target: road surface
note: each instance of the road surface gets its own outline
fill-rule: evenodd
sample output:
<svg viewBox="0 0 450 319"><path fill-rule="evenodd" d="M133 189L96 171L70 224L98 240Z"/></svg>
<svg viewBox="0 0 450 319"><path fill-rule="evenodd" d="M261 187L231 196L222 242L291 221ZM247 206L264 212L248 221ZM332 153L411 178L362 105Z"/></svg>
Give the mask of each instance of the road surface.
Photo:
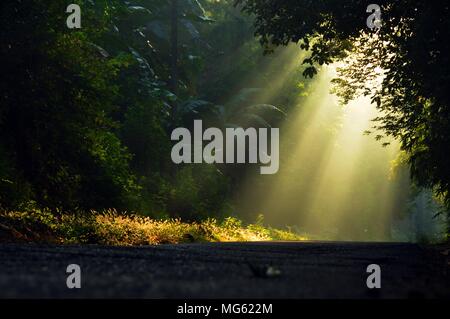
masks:
<svg viewBox="0 0 450 319"><path fill-rule="evenodd" d="M141 247L67 246L58 246L27 244L0 244L0 298L408 298L449 298L448 257L437 249L410 244L364 243L282 242L263 242L259 243L224 243L168 245ZM66 271L69 264L78 264L81 269L81 289L68 289L66 283L67 275ZM369 264L378 264L381 268L381 289L367 289L366 280L369 275L366 271Z"/></svg>

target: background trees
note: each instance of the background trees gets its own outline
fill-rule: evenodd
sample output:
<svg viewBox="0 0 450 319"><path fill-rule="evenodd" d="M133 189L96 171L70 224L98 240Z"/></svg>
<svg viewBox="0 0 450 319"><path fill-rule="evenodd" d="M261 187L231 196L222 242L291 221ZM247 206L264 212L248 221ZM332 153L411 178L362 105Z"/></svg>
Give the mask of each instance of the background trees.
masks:
<svg viewBox="0 0 450 319"><path fill-rule="evenodd" d="M22 208L34 205L69 210L81 210L113 207L162 215L170 211L172 215L193 218L230 211L231 188L229 178L220 168L210 166L174 168L170 160L170 130L181 125L189 125L191 118L200 118L220 126L242 124L244 117L269 125L271 113L282 114L279 109L269 106L253 106L248 99L252 90L232 82L247 71L248 52L240 52L234 56L242 60L229 70L207 67L227 61L229 53L251 43L253 53L261 51L252 35L251 21L242 17L228 0L218 4L198 0L168 1L151 0L123 1L78 1L82 9L82 28L76 31L66 28L66 5L65 1L24 3L18 0L2 2L1 9L0 56L2 60L0 127L0 188L1 203L4 208ZM264 116L259 114L264 108L269 110ZM208 75L199 77L203 71Z"/></svg>
<svg viewBox="0 0 450 319"><path fill-rule="evenodd" d="M2 43L0 53L3 69L0 84L1 115L0 134L1 161L2 205L13 207L35 202L45 206L65 208L95 208L109 206L128 207L137 188L134 177L128 170L128 162L131 157L114 133L117 125L110 115L117 108L115 103L118 93L116 78L121 67L125 62L122 56L107 58L94 43L100 38L108 27L108 16L114 11L105 1L86 8L86 29L81 32L71 32L64 28L66 16L64 3L58 2L35 1L25 4L20 1L8 1L1 4L1 25L0 38Z"/></svg>

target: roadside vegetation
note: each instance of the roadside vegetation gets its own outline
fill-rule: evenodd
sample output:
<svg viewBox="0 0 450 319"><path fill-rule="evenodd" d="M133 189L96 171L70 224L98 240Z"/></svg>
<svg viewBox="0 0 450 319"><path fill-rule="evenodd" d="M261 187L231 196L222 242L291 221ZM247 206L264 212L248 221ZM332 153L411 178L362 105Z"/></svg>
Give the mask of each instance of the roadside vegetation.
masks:
<svg viewBox="0 0 450 319"><path fill-rule="evenodd" d="M291 230L282 230L264 226L261 215L255 223L246 225L241 221L233 217L226 218L221 221L211 218L196 222L184 222L179 219L168 219L158 220L142 216L120 213L114 210L107 210L100 212L93 211L89 214L60 214L54 213L49 210L34 210L26 212L10 211L0 211L0 242L34 242L56 244L97 244L119 246L167 244L195 242L257 241L274 240L307 240L306 236L295 233Z"/></svg>

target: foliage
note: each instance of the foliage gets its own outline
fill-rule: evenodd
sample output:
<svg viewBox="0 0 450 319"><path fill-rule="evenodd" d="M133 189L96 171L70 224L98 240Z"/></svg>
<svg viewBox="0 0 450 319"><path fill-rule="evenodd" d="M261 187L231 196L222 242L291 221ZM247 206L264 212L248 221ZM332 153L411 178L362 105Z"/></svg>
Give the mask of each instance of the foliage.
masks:
<svg viewBox="0 0 450 319"><path fill-rule="evenodd" d="M121 214L113 210L98 212L92 211L90 215L54 214L48 210L33 210L28 212L6 211L0 211L0 240L14 242L26 242L31 241L35 242L69 244L96 244L125 246L191 242L255 241L268 240L306 240L304 236L289 231L265 228L261 225L243 225L241 221L234 218L228 218L221 222L214 219L207 219L203 221L190 223L183 222L179 219L171 219L157 220L142 216Z"/></svg>
<svg viewBox="0 0 450 319"><path fill-rule="evenodd" d="M115 106L114 102L118 89L114 81L123 62L118 58L104 59L92 43L101 36L108 24L108 18L113 9L103 0L85 12L86 20L93 19L93 25L79 32L68 32L62 28L65 24L65 7L63 2L34 1L26 6L20 1L2 2L0 39L2 43L0 51L3 73L0 81L1 103L0 139L2 155L9 164L9 172L15 171L14 176L2 170L3 179L9 180L12 189L26 184L23 194L42 205L53 207L64 207L73 209L111 206L122 207L128 206L137 189L133 176L127 168L130 156L113 132L117 124L109 117ZM18 204L2 195L3 205L12 206Z"/></svg>
<svg viewBox="0 0 450 319"><path fill-rule="evenodd" d="M82 27L79 31L66 29L66 5L65 1L23 3L17 0L2 3L0 36L3 44L0 50L4 71L0 80L1 93L0 128L0 198L2 208L27 209L35 206L74 211L84 211L111 207L139 211L152 216L177 216L189 219L197 219L211 215L224 216L232 211L230 200L233 188L223 167L205 166L175 167L170 162L170 130L177 126L188 126L198 117L218 127L258 125L269 126L285 114L274 106L248 100L251 90L240 85L227 88L233 78L248 71L248 62L252 59L245 48L260 51L252 34L251 21L242 17L227 1L212 3L208 1L178 1L178 38L177 47L178 89L175 93L171 84L172 8L169 2L160 0L112 1L75 1L82 7ZM237 64L236 69L222 80L205 67L232 50L240 46L243 61ZM214 92L237 91L228 101L219 101L219 95ZM211 84L207 76L220 79L220 83ZM232 30L227 39L218 37L227 30ZM205 70L209 75L199 77Z"/></svg>

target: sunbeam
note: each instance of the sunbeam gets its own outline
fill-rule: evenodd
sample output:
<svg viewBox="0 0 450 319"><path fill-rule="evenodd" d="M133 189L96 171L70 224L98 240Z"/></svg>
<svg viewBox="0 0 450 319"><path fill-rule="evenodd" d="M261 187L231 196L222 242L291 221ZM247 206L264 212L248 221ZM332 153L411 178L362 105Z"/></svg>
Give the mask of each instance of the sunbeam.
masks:
<svg viewBox="0 0 450 319"><path fill-rule="evenodd" d="M253 181L246 184L246 193L251 200L253 205L270 223L295 225L307 233L322 239L359 240L388 240L390 236L390 217L398 200L394 185L397 181L389 179L391 163L396 157L399 150L398 144L393 140L386 148L371 135L367 136L363 133L373 127L372 119L378 115L377 110L368 97L360 97L344 107L339 105L337 99L330 91L330 81L336 72L333 66L323 68L313 85L313 90L306 99L301 100L292 119L281 128L281 161L279 174L261 188L256 188Z"/></svg>

